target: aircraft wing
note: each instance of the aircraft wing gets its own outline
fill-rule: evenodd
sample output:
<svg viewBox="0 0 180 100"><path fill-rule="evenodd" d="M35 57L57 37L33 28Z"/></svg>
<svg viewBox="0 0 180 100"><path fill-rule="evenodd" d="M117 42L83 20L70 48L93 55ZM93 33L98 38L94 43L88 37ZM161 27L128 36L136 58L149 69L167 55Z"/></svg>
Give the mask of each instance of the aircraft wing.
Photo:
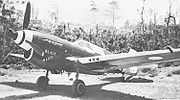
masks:
<svg viewBox="0 0 180 100"><path fill-rule="evenodd" d="M167 49L165 50L160 50L150 51L138 52L124 53L118 54L104 55L89 57L75 58L77 57L69 57L65 58L71 61L75 61L78 62L82 64L88 64L101 62L105 62L109 64L110 66L113 65L118 66L122 68L126 67L139 66L145 65L147 64L160 63L174 61L180 61L180 49Z"/></svg>

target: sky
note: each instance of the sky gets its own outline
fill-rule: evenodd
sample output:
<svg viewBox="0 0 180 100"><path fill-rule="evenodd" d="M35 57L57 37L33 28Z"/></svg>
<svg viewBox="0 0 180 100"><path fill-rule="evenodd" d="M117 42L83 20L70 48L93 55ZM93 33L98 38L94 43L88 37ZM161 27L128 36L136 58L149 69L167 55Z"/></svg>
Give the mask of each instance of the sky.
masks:
<svg viewBox="0 0 180 100"><path fill-rule="evenodd" d="M41 19L47 20L49 18L48 13L48 12L54 4L56 4L58 8L59 12L59 20L63 22L71 22L79 24L90 24L95 23L111 25L112 23L112 17L108 16L107 15L107 10L110 10L110 7L109 2L113 1L111 0L94 0L97 6L97 12L95 12L94 17L92 11L90 11L90 5L92 0L32 0L33 4L35 8L39 9L39 13L38 17ZM142 0L114 0L118 2L119 9L115 12L118 17L119 18L115 21L115 25L118 27L123 26L126 20L127 22L127 19L130 23L135 24L140 21L140 12L142 5ZM156 13L159 23L163 23L163 20L166 15L167 17L168 7L170 3L170 0L146 0L145 5L145 13L144 17L148 22L148 19L152 18L152 14L149 9ZM180 18L180 1L178 0L171 0L172 2L173 8L172 6L172 11L176 17Z"/></svg>

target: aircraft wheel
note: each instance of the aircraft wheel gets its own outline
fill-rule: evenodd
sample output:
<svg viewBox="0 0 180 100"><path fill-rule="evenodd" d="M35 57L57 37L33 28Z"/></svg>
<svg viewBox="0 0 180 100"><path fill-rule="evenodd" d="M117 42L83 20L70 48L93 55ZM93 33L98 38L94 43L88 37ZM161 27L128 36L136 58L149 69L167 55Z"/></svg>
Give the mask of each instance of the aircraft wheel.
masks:
<svg viewBox="0 0 180 100"><path fill-rule="evenodd" d="M38 78L36 84L38 89L41 90L45 90L47 87L49 83L49 78L45 76L42 76Z"/></svg>
<svg viewBox="0 0 180 100"><path fill-rule="evenodd" d="M83 81L81 80L75 80L73 83L72 88L72 92L74 96L82 96L85 92L85 85Z"/></svg>

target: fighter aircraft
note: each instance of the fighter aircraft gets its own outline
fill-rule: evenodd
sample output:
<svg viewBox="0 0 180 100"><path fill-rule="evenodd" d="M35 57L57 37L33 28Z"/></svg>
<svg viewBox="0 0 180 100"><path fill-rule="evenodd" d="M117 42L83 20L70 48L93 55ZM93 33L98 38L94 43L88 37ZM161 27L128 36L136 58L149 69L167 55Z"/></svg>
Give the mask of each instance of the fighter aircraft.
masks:
<svg viewBox="0 0 180 100"><path fill-rule="evenodd" d="M126 68L140 66L148 64L159 63L174 61L180 61L180 49L174 49L168 46L168 49L164 50L149 51L137 52L132 49L130 53L113 54L109 52L104 49L84 40L80 40L73 42L68 41L52 35L46 34L40 32L29 30L28 28L30 20L31 5L29 1L26 7L23 24L23 30L19 31L13 31L11 28L8 35L14 42L24 49L24 54L19 54L9 53L9 55L18 57L22 58L39 67L47 70L46 75L38 78L36 83L38 88L43 90L47 88L49 82L48 73L56 74L62 71L65 71L69 73L74 72L76 73L76 78L73 83L72 88L72 93L77 96L82 96L85 92L85 85L83 81L79 79L79 73L95 75L101 75L105 73L121 73L123 68Z"/></svg>

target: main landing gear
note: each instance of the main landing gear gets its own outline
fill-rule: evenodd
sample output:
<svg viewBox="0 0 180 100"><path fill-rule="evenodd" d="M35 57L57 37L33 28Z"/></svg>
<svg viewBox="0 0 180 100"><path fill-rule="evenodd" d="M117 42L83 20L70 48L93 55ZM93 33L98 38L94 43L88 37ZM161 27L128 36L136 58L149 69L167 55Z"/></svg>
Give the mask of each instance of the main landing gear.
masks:
<svg viewBox="0 0 180 100"><path fill-rule="evenodd" d="M85 85L83 81L78 79L79 77L79 70L77 70L76 79L73 83L72 88L72 92L74 96L82 96L85 92Z"/></svg>
<svg viewBox="0 0 180 100"><path fill-rule="evenodd" d="M134 79L132 78L138 74L133 74L129 76L126 76L125 78L125 72L122 72L122 81L124 82L128 82L132 80L130 79Z"/></svg>
<svg viewBox="0 0 180 100"><path fill-rule="evenodd" d="M38 89L41 90L45 90L47 87L49 83L48 72L50 71L48 70L47 69L46 76L40 76L37 80L36 84Z"/></svg>
<svg viewBox="0 0 180 100"><path fill-rule="evenodd" d="M85 92L85 85L83 81L78 79L79 77L79 69L77 69L76 78L76 79L73 83L72 88L72 92L74 96L82 96ZM40 76L37 80L36 84L38 89L41 90L45 90L47 87L49 83L48 72L50 71L48 70L47 69L46 76Z"/></svg>
<svg viewBox="0 0 180 100"><path fill-rule="evenodd" d="M125 76L125 72L120 73L122 74L122 81L125 82L126 81Z"/></svg>

